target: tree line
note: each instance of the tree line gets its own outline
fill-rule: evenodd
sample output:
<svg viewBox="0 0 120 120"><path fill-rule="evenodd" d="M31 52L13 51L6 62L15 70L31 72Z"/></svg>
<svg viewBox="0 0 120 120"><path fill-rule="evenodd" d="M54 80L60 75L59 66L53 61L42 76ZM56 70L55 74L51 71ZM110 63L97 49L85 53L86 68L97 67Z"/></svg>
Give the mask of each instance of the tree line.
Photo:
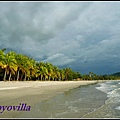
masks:
<svg viewBox="0 0 120 120"><path fill-rule="evenodd" d="M0 49L0 80L3 81L9 81L14 80L19 81L34 80L48 81L46 80L53 81L57 81L74 80L92 80L115 79L115 77L113 76L104 76L100 75L100 76L91 72L88 73L90 74L83 74L85 75L80 74L80 72L73 71L71 68L67 68L61 69L51 63L47 62L38 62L32 58L28 56L21 54L17 54L17 53L13 51L8 51L10 52L6 53L5 52L6 49L2 49L1 51Z"/></svg>
<svg viewBox="0 0 120 120"><path fill-rule="evenodd" d="M18 81L35 80L39 80L43 81L48 80L58 81L71 80L79 78L81 74L78 72L73 71L71 68L67 68L61 69L56 66L55 67L52 63L46 62L47 63L42 62L38 62L36 61L32 58L28 56L21 54L17 54L17 53L13 51L9 51L9 52L5 54L5 50L7 49L2 49L4 50L0 50L0 80L6 81L7 80L9 81L14 80Z"/></svg>

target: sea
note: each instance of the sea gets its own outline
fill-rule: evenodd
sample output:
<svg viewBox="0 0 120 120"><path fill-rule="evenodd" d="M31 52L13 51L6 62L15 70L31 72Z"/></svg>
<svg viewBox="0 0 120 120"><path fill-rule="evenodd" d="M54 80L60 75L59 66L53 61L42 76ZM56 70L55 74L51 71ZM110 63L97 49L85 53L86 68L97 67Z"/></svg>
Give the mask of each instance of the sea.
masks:
<svg viewBox="0 0 120 120"><path fill-rule="evenodd" d="M82 86L72 89L69 90L55 96L47 100L37 103L31 110L31 111L26 113L20 114L19 118L65 118L69 119L79 118L120 118L120 80L110 80L108 81L95 84Z"/></svg>

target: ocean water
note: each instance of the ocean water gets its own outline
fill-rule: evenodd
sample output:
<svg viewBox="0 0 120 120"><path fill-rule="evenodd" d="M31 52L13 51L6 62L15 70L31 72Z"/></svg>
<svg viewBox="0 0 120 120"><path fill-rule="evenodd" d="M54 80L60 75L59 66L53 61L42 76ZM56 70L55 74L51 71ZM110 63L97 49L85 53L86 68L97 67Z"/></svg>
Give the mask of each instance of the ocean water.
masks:
<svg viewBox="0 0 120 120"><path fill-rule="evenodd" d="M106 93L107 97L107 100L105 102L105 104L104 104L99 108L94 111L91 112L84 116L86 118L120 118L120 80L116 81L110 81L103 83L99 83L100 86L95 88L97 89L105 93Z"/></svg>
<svg viewBox="0 0 120 120"><path fill-rule="evenodd" d="M24 113L19 115L18 117L21 118L120 118L120 81L109 81L105 82L92 85L83 86L66 91L62 94L57 95L52 98L49 99L36 104L31 110L30 112Z"/></svg>

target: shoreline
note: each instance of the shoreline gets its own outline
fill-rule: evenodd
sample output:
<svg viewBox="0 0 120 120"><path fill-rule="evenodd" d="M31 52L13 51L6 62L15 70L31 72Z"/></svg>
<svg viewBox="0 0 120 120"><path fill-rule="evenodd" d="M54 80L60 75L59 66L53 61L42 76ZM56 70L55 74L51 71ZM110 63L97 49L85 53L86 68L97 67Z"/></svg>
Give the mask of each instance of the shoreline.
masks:
<svg viewBox="0 0 120 120"><path fill-rule="evenodd" d="M99 80L97 81L23 81L21 82L17 81L3 82L5 81L0 82L0 106L6 106L11 105L9 106L18 105L21 103L27 103L27 105L31 106L31 110L34 105L44 100L50 99L50 98L54 97L54 96L69 90L72 89L85 85L89 85L98 83L107 81L105 80ZM0 118L15 118L21 113L25 111L4 111L4 113L0 114Z"/></svg>

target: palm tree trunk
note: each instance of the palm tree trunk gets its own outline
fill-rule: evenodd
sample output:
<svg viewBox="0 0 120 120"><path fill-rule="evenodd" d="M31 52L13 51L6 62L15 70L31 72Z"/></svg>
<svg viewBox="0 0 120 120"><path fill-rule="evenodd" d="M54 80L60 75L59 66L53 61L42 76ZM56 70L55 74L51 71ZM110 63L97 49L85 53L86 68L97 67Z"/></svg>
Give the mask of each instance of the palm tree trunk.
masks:
<svg viewBox="0 0 120 120"><path fill-rule="evenodd" d="M50 76L48 76L49 82L50 80Z"/></svg>
<svg viewBox="0 0 120 120"><path fill-rule="evenodd" d="M5 71L3 80L6 81L6 68Z"/></svg>
<svg viewBox="0 0 120 120"><path fill-rule="evenodd" d="M23 78L24 74L22 73L20 80L23 81Z"/></svg>
<svg viewBox="0 0 120 120"><path fill-rule="evenodd" d="M41 74L41 81L43 77Z"/></svg>
<svg viewBox="0 0 120 120"><path fill-rule="evenodd" d="M44 75L45 77L45 82L46 80L46 75Z"/></svg>
<svg viewBox="0 0 120 120"><path fill-rule="evenodd" d="M22 81L23 77L23 72L20 78L20 81Z"/></svg>
<svg viewBox="0 0 120 120"><path fill-rule="evenodd" d="M11 73L10 71L9 80L10 82L11 77Z"/></svg>
<svg viewBox="0 0 120 120"><path fill-rule="evenodd" d="M26 72L25 75L24 81L26 81Z"/></svg>
<svg viewBox="0 0 120 120"><path fill-rule="evenodd" d="M19 79L19 71L18 69L17 80L18 82Z"/></svg>
<svg viewBox="0 0 120 120"><path fill-rule="evenodd" d="M66 81L68 78L66 73L66 75Z"/></svg>

